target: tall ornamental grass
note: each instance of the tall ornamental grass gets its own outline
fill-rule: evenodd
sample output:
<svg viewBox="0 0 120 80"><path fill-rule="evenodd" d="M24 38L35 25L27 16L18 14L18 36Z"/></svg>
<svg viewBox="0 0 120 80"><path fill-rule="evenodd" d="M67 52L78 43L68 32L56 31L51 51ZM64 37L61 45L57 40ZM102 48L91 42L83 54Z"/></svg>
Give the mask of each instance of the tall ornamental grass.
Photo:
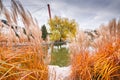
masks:
<svg viewBox="0 0 120 80"><path fill-rule="evenodd" d="M1 26L0 24L0 29L4 28L2 27L7 27L10 31L8 35L7 33L7 36L2 34L1 32L0 37L0 41L3 41L1 42L0 43L0 80L48 80L48 67L45 63L44 65L44 60L43 56L44 56L41 45L42 40L41 37L41 32L39 28L38 22L32 17L30 12L24 9L22 5L19 1L11 0L11 9L8 10L2 3L2 0L0 0L0 15L4 16L8 22L8 24L4 24L3 22ZM19 22L18 21L19 17L24 27L24 36L28 37L25 39L24 40L22 35L20 36L17 35L15 36L17 28L13 29L12 28L17 25L18 25ZM18 26L17 26L18 28L20 27ZM22 33L22 32L23 31L19 32Z"/></svg>
<svg viewBox="0 0 120 80"><path fill-rule="evenodd" d="M107 26L103 26L98 29L98 31L100 35L98 39L91 41L87 42L90 44L83 44L86 40L87 39L82 40L80 40L84 38L80 36L79 36L76 41L77 42L72 43L71 46L72 50L75 50L71 52L72 58L72 67L71 80L120 80L120 33L119 35L120 29L120 21L117 22L115 19L111 21ZM92 47L92 50L89 50L89 47ZM84 42L79 42L82 41ZM84 34L83 32L82 34Z"/></svg>

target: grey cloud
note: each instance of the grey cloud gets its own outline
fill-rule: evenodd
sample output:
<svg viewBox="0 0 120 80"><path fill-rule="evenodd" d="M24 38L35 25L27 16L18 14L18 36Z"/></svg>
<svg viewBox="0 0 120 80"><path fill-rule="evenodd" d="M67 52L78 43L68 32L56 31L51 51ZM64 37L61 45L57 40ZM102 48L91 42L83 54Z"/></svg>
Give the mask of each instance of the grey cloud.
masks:
<svg viewBox="0 0 120 80"><path fill-rule="evenodd" d="M32 15L38 19L41 25L45 23L47 24L48 18L49 20L47 8L47 3L50 3L51 7L52 17L55 15L63 17L66 17L71 19L75 19L80 25L80 27L85 29L87 28L91 29L96 28L103 23L106 23L113 18L119 18L120 16L120 5L119 7L120 3L120 0L20 0L26 9L27 8L31 13L32 11ZM6 2L7 1L9 0L5 0L5 4ZM29 6L31 5L36 5L34 6ZM42 10L41 7L44 7Z"/></svg>
<svg viewBox="0 0 120 80"><path fill-rule="evenodd" d="M55 5L52 8L54 7L54 9L53 13L60 13L65 15L66 17L76 19L76 20L80 25L81 27L88 28L98 27L99 25L103 23L107 23L110 20L114 18L116 18L120 17L119 12L120 14L120 5L119 7L120 3L120 0L56 0L53 4ZM90 27L91 26L93 27Z"/></svg>

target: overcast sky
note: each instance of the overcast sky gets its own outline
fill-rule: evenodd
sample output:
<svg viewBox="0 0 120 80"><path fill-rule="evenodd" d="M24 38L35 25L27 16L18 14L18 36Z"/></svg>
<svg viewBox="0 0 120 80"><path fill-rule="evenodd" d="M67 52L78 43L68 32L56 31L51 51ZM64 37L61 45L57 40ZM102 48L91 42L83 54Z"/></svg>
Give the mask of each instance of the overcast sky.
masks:
<svg viewBox="0 0 120 80"><path fill-rule="evenodd" d="M47 8L47 3L50 3L52 16L53 18L55 15L63 17L66 17L70 19L75 19L77 23L78 23L80 28L85 29L93 29L97 28L102 24L107 24L108 22L109 21L114 18L119 19L120 17L120 0L18 0L22 2L23 6L31 12L34 17L36 17L40 24L40 25L47 24L49 18ZM11 0L3 0L6 6L9 7L9 1Z"/></svg>

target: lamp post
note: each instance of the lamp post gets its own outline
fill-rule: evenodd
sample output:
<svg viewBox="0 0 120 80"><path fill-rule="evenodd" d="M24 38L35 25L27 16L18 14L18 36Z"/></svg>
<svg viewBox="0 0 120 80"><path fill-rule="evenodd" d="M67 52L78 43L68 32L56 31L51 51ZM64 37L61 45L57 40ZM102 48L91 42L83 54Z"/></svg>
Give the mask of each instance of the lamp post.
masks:
<svg viewBox="0 0 120 80"><path fill-rule="evenodd" d="M51 20L51 13L50 6L51 5L47 4L48 8L49 17Z"/></svg>

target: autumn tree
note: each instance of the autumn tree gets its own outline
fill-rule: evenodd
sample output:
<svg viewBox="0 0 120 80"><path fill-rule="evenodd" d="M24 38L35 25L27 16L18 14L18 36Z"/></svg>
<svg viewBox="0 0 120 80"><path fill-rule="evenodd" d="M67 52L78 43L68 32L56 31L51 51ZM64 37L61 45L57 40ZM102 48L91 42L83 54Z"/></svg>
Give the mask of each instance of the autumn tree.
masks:
<svg viewBox="0 0 120 80"><path fill-rule="evenodd" d="M49 20L50 30L50 31L52 34L50 36L51 41L64 41L68 39L66 38L70 38L71 39L75 37L77 30L77 22L76 24L75 20L70 20L67 18L63 18L55 16L54 18Z"/></svg>

